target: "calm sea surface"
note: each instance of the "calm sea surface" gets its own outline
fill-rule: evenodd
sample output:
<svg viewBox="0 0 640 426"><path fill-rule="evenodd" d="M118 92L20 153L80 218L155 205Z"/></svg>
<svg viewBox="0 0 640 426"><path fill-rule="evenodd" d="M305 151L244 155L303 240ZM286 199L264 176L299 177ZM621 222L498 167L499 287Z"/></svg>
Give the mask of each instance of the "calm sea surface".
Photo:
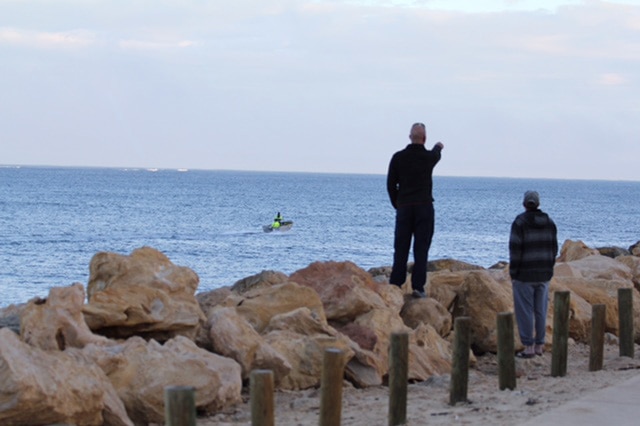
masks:
<svg viewBox="0 0 640 426"><path fill-rule="evenodd" d="M101 250L127 254L140 246L151 246L163 252L176 264L192 268L200 277L199 292L231 284L240 279L267 269L291 273L316 261L349 260L366 269L392 263L394 212L388 201L384 176L245 172L19 167L0 167L0 306L27 301L30 297L47 295L49 288L88 281L88 267L92 256ZM435 177L436 232L429 258L454 258L488 267L500 260L508 260L508 237L511 221L521 210L521 197L525 190L534 189L541 193L541 208L552 216L558 226L560 241L579 238L592 247L611 245L627 247L640 239L640 182L625 182ZM270 223L277 210L295 225L289 232L264 234L261 226Z"/></svg>

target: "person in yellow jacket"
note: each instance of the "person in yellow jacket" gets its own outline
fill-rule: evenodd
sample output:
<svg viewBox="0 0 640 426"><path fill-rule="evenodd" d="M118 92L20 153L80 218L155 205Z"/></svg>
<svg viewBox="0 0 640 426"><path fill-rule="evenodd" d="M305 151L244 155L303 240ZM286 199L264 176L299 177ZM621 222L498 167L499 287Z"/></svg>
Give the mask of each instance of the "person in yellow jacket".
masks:
<svg viewBox="0 0 640 426"><path fill-rule="evenodd" d="M283 218L280 212L278 212L276 216L272 225L273 230L274 229L278 229L281 225L282 220L283 222Z"/></svg>

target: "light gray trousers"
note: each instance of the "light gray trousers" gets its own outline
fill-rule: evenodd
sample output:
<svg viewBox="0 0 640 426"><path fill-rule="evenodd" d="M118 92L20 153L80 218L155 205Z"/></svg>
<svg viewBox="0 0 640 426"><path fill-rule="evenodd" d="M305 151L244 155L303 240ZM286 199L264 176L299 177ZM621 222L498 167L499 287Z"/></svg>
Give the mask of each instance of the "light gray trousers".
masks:
<svg viewBox="0 0 640 426"><path fill-rule="evenodd" d="M530 346L534 344L544 344L545 340L546 326L546 320L548 305L549 282L526 282L513 280L512 285L516 320L518 326L521 343L526 346Z"/></svg>

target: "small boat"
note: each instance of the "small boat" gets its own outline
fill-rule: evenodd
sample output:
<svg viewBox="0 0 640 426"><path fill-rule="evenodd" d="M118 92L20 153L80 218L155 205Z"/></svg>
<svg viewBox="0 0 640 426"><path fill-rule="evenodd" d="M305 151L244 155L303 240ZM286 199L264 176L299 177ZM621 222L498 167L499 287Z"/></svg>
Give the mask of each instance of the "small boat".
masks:
<svg viewBox="0 0 640 426"><path fill-rule="evenodd" d="M293 225L293 221L283 221L279 227L273 227L273 224L265 225L263 227L263 231L266 232L274 232L272 231L282 232L290 230Z"/></svg>

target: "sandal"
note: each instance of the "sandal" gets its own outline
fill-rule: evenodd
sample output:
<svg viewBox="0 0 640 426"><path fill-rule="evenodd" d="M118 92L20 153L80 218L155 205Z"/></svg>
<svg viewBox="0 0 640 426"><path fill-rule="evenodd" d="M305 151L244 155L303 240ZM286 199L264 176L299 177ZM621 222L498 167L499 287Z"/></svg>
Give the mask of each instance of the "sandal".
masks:
<svg viewBox="0 0 640 426"><path fill-rule="evenodd" d="M516 353L516 358L526 359L530 359L535 357L537 355L534 353L526 353L525 351L521 351L523 352Z"/></svg>

